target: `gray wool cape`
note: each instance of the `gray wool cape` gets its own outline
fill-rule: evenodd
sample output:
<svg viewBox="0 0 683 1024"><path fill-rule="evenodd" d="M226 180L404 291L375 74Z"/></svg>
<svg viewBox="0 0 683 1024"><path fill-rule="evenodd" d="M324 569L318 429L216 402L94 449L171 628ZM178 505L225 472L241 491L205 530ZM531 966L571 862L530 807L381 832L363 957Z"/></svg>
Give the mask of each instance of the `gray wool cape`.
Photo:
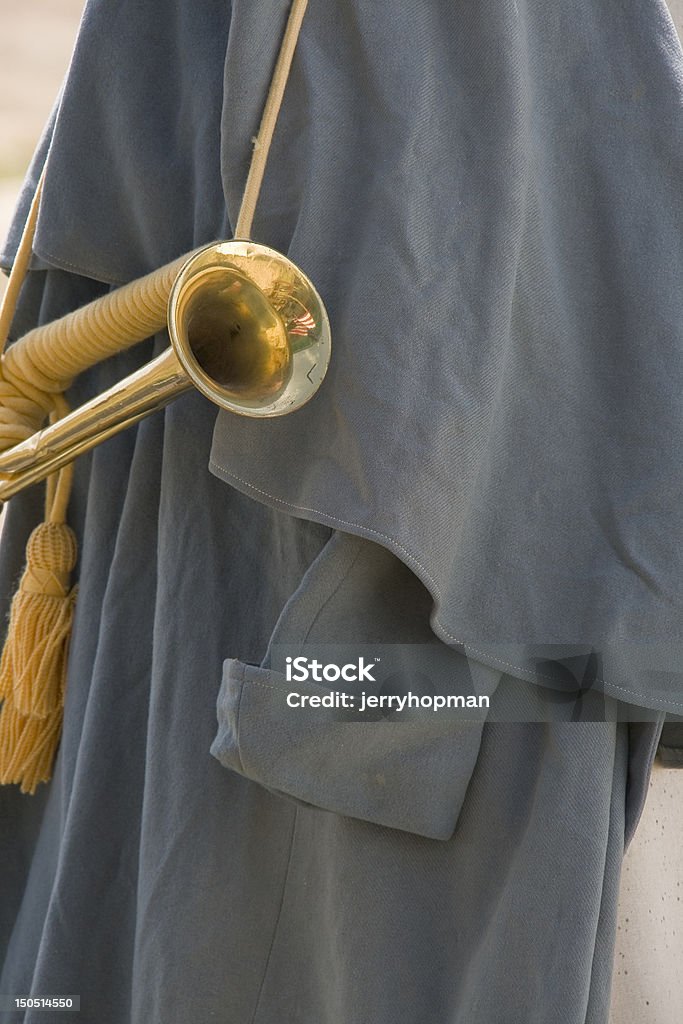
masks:
<svg viewBox="0 0 683 1024"><path fill-rule="evenodd" d="M2 1024L80 1021L96 1024L367 1024L603 1024L607 1020L620 863L639 816L664 714L683 712L682 646L683 54L663 0L482 0L478 3L309 0L258 207L252 237L285 252L311 276L330 310L335 356L317 398L293 416L259 423L220 412L194 392L79 461L69 517L80 541L78 606L71 648L64 730L52 781L31 798L0 790L2 996L79 994L81 1012L6 1011ZM31 194L50 150L32 269L23 290L12 337L206 242L232 235L251 152L289 5L282 0L89 1L59 103L37 150L1 260L10 266ZM347 714L288 708L280 654L304 645L399 652L416 682L428 651L447 690L488 694L489 716ZM38 487L10 502L0 553L5 611L43 498ZM79 377L68 396L77 403L139 366L168 343L162 334ZM556 714L532 714L580 665L591 665L586 717L550 700ZM296 686L310 696L332 692L326 683Z"/></svg>

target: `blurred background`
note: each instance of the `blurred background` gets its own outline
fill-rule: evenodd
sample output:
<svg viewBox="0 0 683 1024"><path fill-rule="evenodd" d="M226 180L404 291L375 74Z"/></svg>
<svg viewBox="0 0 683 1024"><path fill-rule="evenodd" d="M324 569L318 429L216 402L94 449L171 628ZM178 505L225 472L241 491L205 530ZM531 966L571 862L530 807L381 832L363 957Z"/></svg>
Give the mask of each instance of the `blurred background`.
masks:
<svg viewBox="0 0 683 1024"><path fill-rule="evenodd" d="M83 0L0 0L0 233L4 236L21 180L67 69L84 4Z"/></svg>
<svg viewBox="0 0 683 1024"><path fill-rule="evenodd" d="M683 941L683 846L680 842L683 799L683 770L673 771L656 767L643 819L625 861L622 881L611 1024L655 1024L680 1019L683 1005L683 973L679 967ZM21 180L68 67L84 0L0 0L0 235L5 235ZM683 0L669 0L669 8L683 36ZM624 0L629 3L653 3L657 0ZM0 273L0 295L5 278Z"/></svg>

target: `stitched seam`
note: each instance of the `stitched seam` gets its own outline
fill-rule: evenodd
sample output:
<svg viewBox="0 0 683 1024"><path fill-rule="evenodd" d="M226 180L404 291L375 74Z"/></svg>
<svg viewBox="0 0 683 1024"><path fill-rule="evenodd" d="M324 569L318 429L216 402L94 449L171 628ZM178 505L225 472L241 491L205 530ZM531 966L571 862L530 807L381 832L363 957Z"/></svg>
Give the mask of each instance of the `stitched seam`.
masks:
<svg viewBox="0 0 683 1024"><path fill-rule="evenodd" d="M119 285L126 283L125 280L118 278L112 278L111 274L105 273L103 269L93 265L88 268L79 265L52 254L43 248L34 247L34 254L38 257L52 263L59 269L65 269L73 271L80 275L106 284Z"/></svg>
<svg viewBox="0 0 683 1024"><path fill-rule="evenodd" d="M422 563L406 548L392 536L354 522L342 519L331 514L315 508L297 505L280 498L254 485L248 481L234 474L210 458L209 466L214 468L247 487L254 492L262 495L282 506L302 512L310 512L324 517L332 522L345 526L349 526L355 529L381 538L388 541L395 547L402 551L410 561L418 566L430 584L437 597L441 599L442 595L436 583Z"/></svg>
<svg viewBox="0 0 683 1024"><path fill-rule="evenodd" d="M236 711L236 718L235 723L237 750L239 763L239 770L241 774L246 774L242 752L240 738L240 726L241 706L245 688L246 680L246 665L242 664L239 680L241 684L239 698Z"/></svg>
<svg viewBox="0 0 683 1024"><path fill-rule="evenodd" d="M282 632L293 627L285 625L293 619L296 626L296 639L289 641L298 644L305 643L322 610L337 592L341 584L347 576L361 552L360 539L350 534L341 534L346 538L351 538L354 543L351 554L341 554L341 578L331 578L331 570L335 569L335 562L340 560L336 551L329 555L329 546L339 542L341 532L335 531L306 570L298 585L286 603L279 617L269 643L268 655L273 644L281 643L280 637ZM322 579L323 605L316 604L311 612L310 606L310 595L300 593L305 582L315 578L320 590L320 575ZM302 614L302 605L307 614Z"/></svg>
<svg viewBox="0 0 683 1024"><path fill-rule="evenodd" d="M247 678L245 674L244 682L250 685L259 687L271 690L279 690L280 688L270 684L265 683L255 679ZM240 698L240 704L241 702L241 696Z"/></svg>
<svg viewBox="0 0 683 1024"><path fill-rule="evenodd" d="M253 491L284 507L325 517L329 521L361 531L361 535L370 534L388 541L392 547L404 553L409 561L409 567L414 564L421 570L425 580L430 584L433 596L442 601L443 596L439 588L422 563L406 548L392 536L354 522L337 517L318 509L294 504L265 491L233 473L213 459L209 459L209 466L217 470ZM433 622L445 637L469 651L481 655L497 666L511 669L522 674L524 679L533 674L528 669L503 660L454 636L443 625L438 618L434 617ZM642 694L604 678L596 678L595 682L603 684L621 692L642 699ZM683 702L659 698L660 702L672 708L683 708ZM535 671L532 679L541 679L553 682L554 677Z"/></svg>
<svg viewBox="0 0 683 1024"><path fill-rule="evenodd" d="M323 611L337 594L349 575L358 560L361 550L360 544L357 544L357 549L354 555L352 556L334 587L321 606L317 608L313 617L305 633L302 643L306 642L319 619Z"/></svg>
<svg viewBox="0 0 683 1024"><path fill-rule="evenodd" d="M280 903L272 934L271 941L253 1013L250 1024L255 1024L273 952L284 906L288 880L291 872L293 858L294 840L299 818L299 808L296 806L289 848L287 865L283 882Z"/></svg>

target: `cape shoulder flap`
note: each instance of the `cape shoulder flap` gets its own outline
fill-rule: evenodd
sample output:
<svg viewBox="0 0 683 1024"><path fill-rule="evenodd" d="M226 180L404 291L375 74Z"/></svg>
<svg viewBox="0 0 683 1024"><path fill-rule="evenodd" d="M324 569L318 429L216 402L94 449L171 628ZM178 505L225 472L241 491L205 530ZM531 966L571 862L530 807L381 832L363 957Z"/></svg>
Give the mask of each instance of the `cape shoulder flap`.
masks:
<svg viewBox="0 0 683 1024"><path fill-rule="evenodd" d="M570 5L527 0L397 5L311 0L302 29L254 223L254 239L286 252L314 281L332 316L334 354L327 380L310 405L291 416L258 423L220 412L209 467L231 485L278 508L379 542L400 556L427 585L434 599L433 629L440 638L523 678L543 680L553 662L588 651L598 659L596 683L624 701L674 711L682 709L683 447L683 53L664 0L580 0ZM125 3L88 4L54 131L35 249L44 262L110 282L129 280L206 241L230 236L288 7L284 0L186 2L166 0L129 20ZM3 255L10 261L15 230Z"/></svg>

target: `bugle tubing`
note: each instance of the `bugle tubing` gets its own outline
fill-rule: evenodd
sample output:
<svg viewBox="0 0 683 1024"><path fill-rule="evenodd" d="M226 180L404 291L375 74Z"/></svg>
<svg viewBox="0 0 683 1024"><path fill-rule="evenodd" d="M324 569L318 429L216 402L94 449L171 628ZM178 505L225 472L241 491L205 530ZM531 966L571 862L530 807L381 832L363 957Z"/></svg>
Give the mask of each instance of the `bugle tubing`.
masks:
<svg viewBox="0 0 683 1024"><path fill-rule="evenodd" d="M316 393L326 373L330 355L330 328L323 302L307 276L281 253L253 242L232 240L206 246L192 254L178 271L170 290L167 321L171 347L139 370L53 424L0 455L0 501L5 501L31 484L36 483L115 434L161 408L193 386L220 407L248 417L275 417L297 410Z"/></svg>

